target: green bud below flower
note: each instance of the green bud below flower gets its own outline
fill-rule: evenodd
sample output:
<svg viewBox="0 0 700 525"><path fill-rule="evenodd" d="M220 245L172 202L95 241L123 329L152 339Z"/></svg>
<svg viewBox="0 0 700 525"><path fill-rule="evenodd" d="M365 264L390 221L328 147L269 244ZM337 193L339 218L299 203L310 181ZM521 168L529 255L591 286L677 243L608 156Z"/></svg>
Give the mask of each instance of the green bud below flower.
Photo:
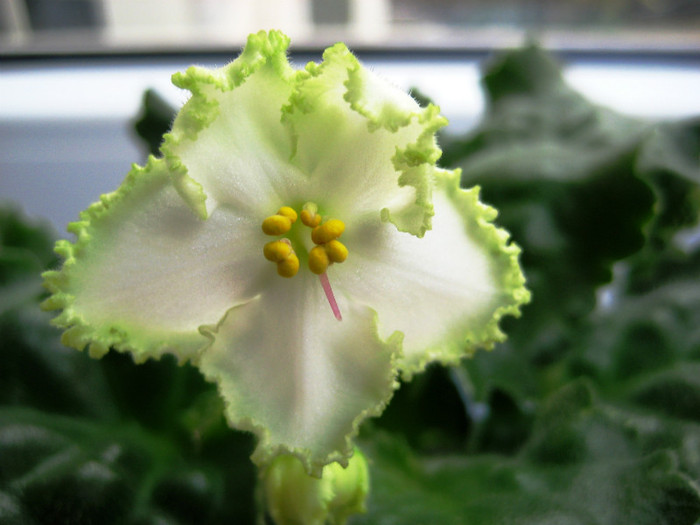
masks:
<svg viewBox="0 0 700 525"><path fill-rule="evenodd" d="M345 524L350 515L366 512L365 502L369 489L369 474L366 459L359 450L355 449L354 455L350 458L348 466L344 468L338 463L329 464L323 469L322 478L311 477L307 474L300 460L293 455L283 455L276 458L266 470L263 479L265 496L268 512L277 525L321 525L328 523L335 525Z"/></svg>

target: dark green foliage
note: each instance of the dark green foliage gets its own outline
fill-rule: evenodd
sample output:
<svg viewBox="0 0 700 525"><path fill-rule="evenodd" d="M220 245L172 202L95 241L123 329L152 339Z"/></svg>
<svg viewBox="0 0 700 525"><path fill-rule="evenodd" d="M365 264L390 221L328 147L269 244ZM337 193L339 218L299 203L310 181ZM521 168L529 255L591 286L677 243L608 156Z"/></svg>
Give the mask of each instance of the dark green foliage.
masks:
<svg viewBox="0 0 700 525"><path fill-rule="evenodd" d="M508 229L517 243L524 248L522 261L534 301L525 309L523 320L512 323L510 343L541 361L556 360L570 340L579 321L591 312L595 305L597 287L611 280L613 263L638 251L645 245L645 225L651 219L655 203L654 190L637 169L640 147L650 133L651 126L594 106L566 85L557 66L550 57L533 46L504 56L491 65L484 77L489 110L482 124L465 138L452 140L445 149L445 161L452 167L461 167L464 186L481 185L483 198L500 210L499 223Z"/></svg>
<svg viewBox="0 0 700 525"><path fill-rule="evenodd" d="M553 58L533 46L498 57L486 70L487 113L480 125L465 137L445 137L444 164L462 169L464 186L481 185L483 199L500 209L499 221L523 249L522 262L534 297L521 319L506 321L509 340L491 353L478 354L436 382L434 370L430 392L420 383L404 385L399 401L421 396L416 426L407 405L401 434L381 420L365 432L365 449L373 462L374 486L369 514L357 523L536 524L696 524L700 518L700 459L700 252L696 227L700 208L700 126L698 120L657 124L636 120L593 105L566 85ZM450 388L461 393L468 436L446 424L431 433L450 432L466 444L438 455L419 438L427 431L420 413L460 414L443 392Z"/></svg>
<svg viewBox="0 0 700 525"><path fill-rule="evenodd" d="M148 152L156 156L160 156L160 147L163 135L170 129L176 114L176 110L167 103L156 91L148 89L144 94L142 106L140 115L133 125L138 135L148 148Z"/></svg>
<svg viewBox="0 0 700 525"><path fill-rule="evenodd" d="M356 521L363 524L425 523L485 525L498 524L539 525L544 523L561 525L618 524L652 525L694 523L700 511L700 497L688 476L679 472L676 456L668 450L660 450L647 454L640 453L636 437L628 428L625 420L594 399L589 385L583 382L575 382L564 387L546 401L534 423L532 436L519 454L507 456L485 454L432 457L419 456L402 441L387 434L375 433L365 447L373 463L374 481L369 514Z"/></svg>
<svg viewBox="0 0 700 525"><path fill-rule="evenodd" d="M505 319L509 341L452 369L434 367L401 387L383 416L365 425L359 442L370 462L372 485L368 514L352 518L354 524L583 525L693 525L700 522L700 247L696 226L700 207L700 120L655 124L626 117L592 104L566 85L555 61L533 45L498 57L484 71L488 110L479 127L464 137L443 137L444 166L462 168L464 186L481 185L483 199L500 210L499 221L523 249L522 262L534 297L521 319ZM195 369L167 359L135 366L129 357L113 352L98 362L62 346L37 304L42 295L38 273L53 264L52 235L9 209L0 212L0 523L9 525L255 523L255 470L248 458L253 446L250 436L230 430L223 422L220 397ZM154 154L172 119L172 110L150 91L138 129Z"/></svg>

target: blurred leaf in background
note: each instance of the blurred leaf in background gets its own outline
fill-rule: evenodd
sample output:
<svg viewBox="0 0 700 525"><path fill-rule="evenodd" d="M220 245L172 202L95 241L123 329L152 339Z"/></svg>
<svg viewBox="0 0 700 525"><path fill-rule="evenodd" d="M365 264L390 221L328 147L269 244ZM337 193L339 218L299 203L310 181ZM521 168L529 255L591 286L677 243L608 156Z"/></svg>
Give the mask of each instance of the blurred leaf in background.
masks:
<svg viewBox="0 0 700 525"><path fill-rule="evenodd" d="M141 110L134 122L134 130L136 134L142 141L151 155L160 156L160 146L162 142L164 134L169 131L177 112L175 108L171 107L168 102L155 91L149 88L144 94L142 100Z"/></svg>
<svg viewBox="0 0 700 525"><path fill-rule="evenodd" d="M462 168L464 187L480 185L483 199L500 210L499 221L523 249L522 262L534 298L521 319L507 321L508 341L453 368L433 367L400 388L382 417L365 425L359 442L370 463L372 485L367 515L352 518L353 524L578 524L695 525L700 519L700 247L697 223L700 204L700 119L660 123L632 119L595 105L567 86L554 59L534 45L500 55L486 66L483 79L488 101L487 113L477 129L462 137L443 135L443 166ZM137 366L128 357L113 351L100 361L63 347L39 307L41 270L54 264L53 235L45 226L32 224L14 209L0 211L0 524L106 523L145 524L255 523L255 471L248 457L254 447L250 436L226 428L217 392L195 370L166 359ZM154 92L146 93L137 129L154 155L174 113Z"/></svg>

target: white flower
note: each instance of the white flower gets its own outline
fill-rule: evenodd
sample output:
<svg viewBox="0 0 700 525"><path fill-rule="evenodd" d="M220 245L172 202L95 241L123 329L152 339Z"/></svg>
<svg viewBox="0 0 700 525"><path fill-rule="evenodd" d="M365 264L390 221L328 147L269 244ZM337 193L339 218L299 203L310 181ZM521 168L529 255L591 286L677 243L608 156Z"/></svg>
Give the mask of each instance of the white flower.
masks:
<svg viewBox="0 0 700 525"><path fill-rule="evenodd" d="M260 441L252 459L262 466L281 453L297 454L309 472L317 474L332 460L346 464L359 423L367 416L380 414L395 389L399 373L407 379L433 361L450 363L504 338L496 323L503 314L516 314L529 297L517 260L518 247L507 243L508 235L491 224L497 212L478 201L478 189L459 190L459 174L435 167L440 154L433 135L445 122L434 105L422 109L411 97L366 70L341 43L326 50L323 61L296 72L286 60L287 38L279 32L251 34L243 52L233 63L214 71L193 67L173 77L175 84L192 92L165 139L162 159L150 158L145 167L134 167L120 188L86 210L68 229L77 235L76 243L59 242L56 251L66 259L60 272L46 272L45 281L52 294L44 306L64 311L53 321L65 330L63 342L99 357L111 348L131 352L137 362L170 353L199 367L208 379L218 384L231 426L256 432Z"/></svg>

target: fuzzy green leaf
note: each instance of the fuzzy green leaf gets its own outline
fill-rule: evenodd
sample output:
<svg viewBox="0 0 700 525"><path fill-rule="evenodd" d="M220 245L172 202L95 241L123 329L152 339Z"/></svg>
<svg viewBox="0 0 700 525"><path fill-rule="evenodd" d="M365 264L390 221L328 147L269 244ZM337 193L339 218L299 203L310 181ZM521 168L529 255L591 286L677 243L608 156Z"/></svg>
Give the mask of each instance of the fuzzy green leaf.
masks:
<svg viewBox="0 0 700 525"><path fill-rule="evenodd" d="M623 420L607 413L606 407L593 399L591 390L584 384L572 384L550 399L535 422L535 430L523 453L515 457L491 455L467 456L418 457L400 441L383 434L375 435L365 449L373 467L373 488L368 507L368 515L357 519L358 524L395 524L426 523L486 525L496 523L523 525L550 523L560 525L616 525L620 523L634 523L640 525L693 525L700 512L700 493L692 480L678 470L677 458L672 452L660 450L647 456L639 455L635 436L629 433Z"/></svg>
<svg viewBox="0 0 700 525"><path fill-rule="evenodd" d="M555 310L569 316L583 316L594 306L594 287L611 280L611 263L640 249L644 241L642 226L650 217L654 198L651 188L635 171L636 151L649 126L594 105L566 85L556 64L547 54L534 46L506 54L491 63L484 77L489 107L485 118L473 133L445 147L445 163L463 169L462 183L482 185L484 199L501 210L499 221L512 231L515 240L525 247L523 262L535 299L526 312Z"/></svg>

